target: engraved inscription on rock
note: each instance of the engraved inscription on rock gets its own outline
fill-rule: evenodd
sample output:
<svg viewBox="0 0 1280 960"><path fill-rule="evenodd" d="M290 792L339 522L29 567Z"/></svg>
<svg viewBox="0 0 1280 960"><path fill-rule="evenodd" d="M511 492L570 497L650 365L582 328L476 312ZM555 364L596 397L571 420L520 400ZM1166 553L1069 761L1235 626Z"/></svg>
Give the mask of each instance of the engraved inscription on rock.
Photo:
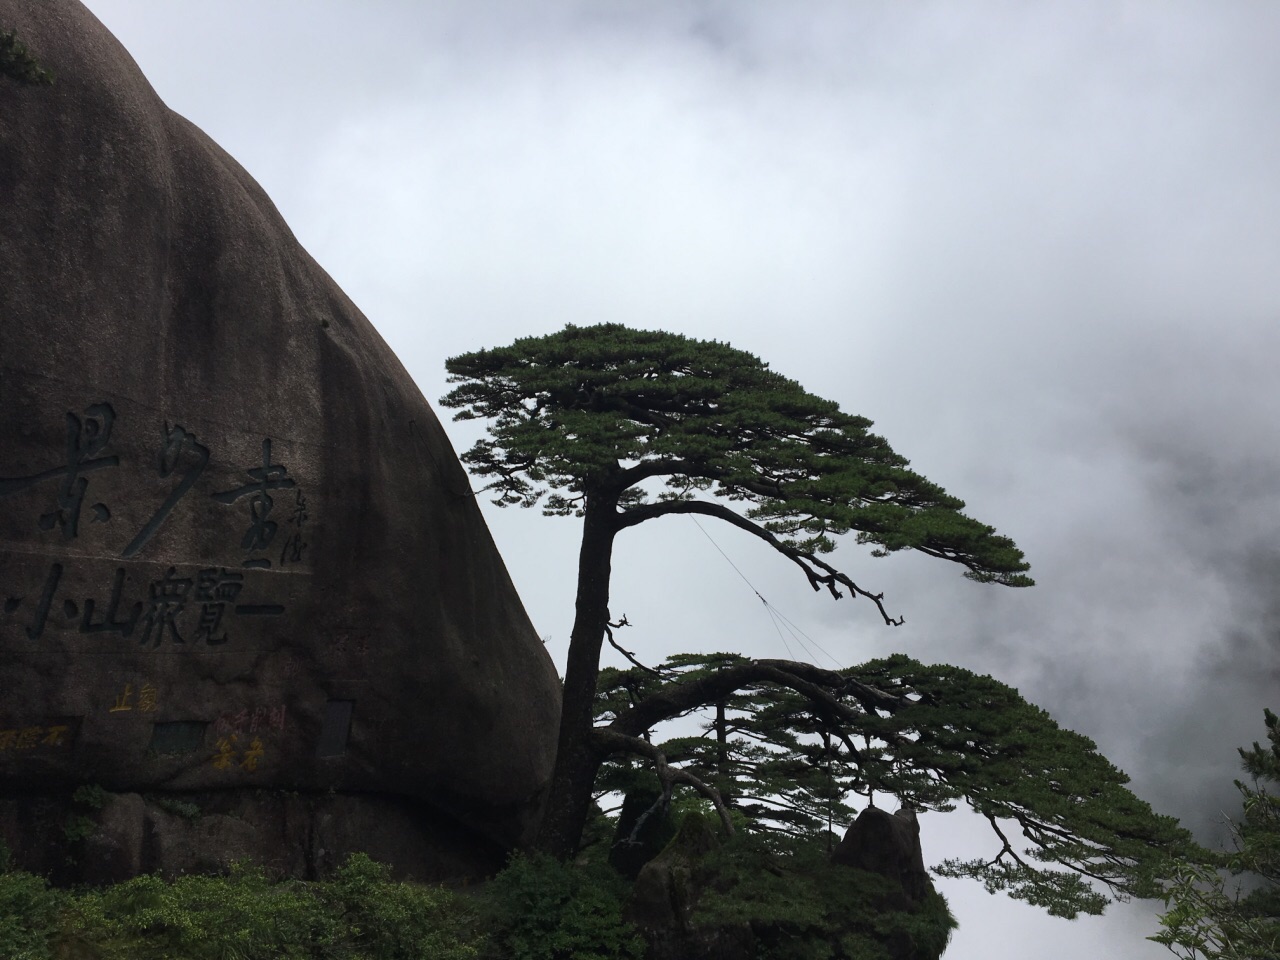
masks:
<svg viewBox="0 0 1280 960"><path fill-rule="evenodd" d="M160 101L125 50L77 0L0 0L0 26L15 31L58 80L49 88L0 79L0 526L0 840L22 845L26 797L63 796L82 783L119 793L241 791L238 824L262 816L284 839L302 814L284 801L258 804L256 791L339 798L354 833L325 840L326 849L375 844L378 823L411 822L432 833L437 852L461 836L491 859L526 831L550 774L561 692L555 670L528 620L479 512L466 475L423 394L366 318L299 245L260 186L207 136ZM143 869L136 823L116 846L137 854L124 869ZM193 836L174 841L157 866L174 865ZM404 832L382 838L389 852L413 846ZM297 844L280 839L281 858Z"/></svg>

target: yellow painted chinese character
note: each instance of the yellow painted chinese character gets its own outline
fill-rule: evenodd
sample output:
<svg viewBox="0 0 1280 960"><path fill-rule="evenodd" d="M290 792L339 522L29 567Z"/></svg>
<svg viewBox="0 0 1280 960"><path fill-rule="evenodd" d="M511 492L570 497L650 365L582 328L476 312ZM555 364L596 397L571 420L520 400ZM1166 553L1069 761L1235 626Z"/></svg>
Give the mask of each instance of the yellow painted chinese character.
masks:
<svg viewBox="0 0 1280 960"><path fill-rule="evenodd" d="M138 705L139 712L154 712L157 707L157 697L158 693L157 688L149 683L145 683L141 688L139 692Z"/></svg>
<svg viewBox="0 0 1280 960"><path fill-rule="evenodd" d="M109 712L133 711L133 705L128 702L133 693L131 685L126 684L122 693L116 698L115 705L111 708L109 708Z"/></svg>
<svg viewBox="0 0 1280 960"><path fill-rule="evenodd" d="M10 729L8 730L0 730L0 751L4 751L12 747L16 739L18 731Z"/></svg>
<svg viewBox="0 0 1280 960"><path fill-rule="evenodd" d="M252 741L249 748L244 754L240 765L250 771L256 770L259 758L264 754L261 740L255 737Z"/></svg>
<svg viewBox="0 0 1280 960"><path fill-rule="evenodd" d="M233 733L230 737L219 739L216 745L218 752L212 759L212 763L216 768L226 770L234 760L235 749L234 745L238 738Z"/></svg>
<svg viewBox="0 0 1280 960"><path fill-rule="evenodd" d="M42 744L53 746L60 746L64 741L65 735L70 728L66 725L60 725L47 728L46 735Z"/></svg>
<svg viewBox="0 0 1280 960"><path fill-rule="evenodd" d="M40 726L33 726L22 729L18 736L14 747L19 750L25 750L34 748L39 741L44 728Z"/></svg>

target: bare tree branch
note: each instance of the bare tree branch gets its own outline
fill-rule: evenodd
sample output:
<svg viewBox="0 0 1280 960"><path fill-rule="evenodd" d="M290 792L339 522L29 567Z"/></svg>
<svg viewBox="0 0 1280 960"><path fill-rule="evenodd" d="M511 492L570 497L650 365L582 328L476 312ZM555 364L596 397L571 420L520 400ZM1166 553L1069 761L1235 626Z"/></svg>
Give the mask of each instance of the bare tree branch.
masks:
<svg viewBox="0 0 1280 960"><path fill-rule="evenodd" d="M1035 870L1018 856L1007 837L1001 829L995 817L990 814L985 814L986 818L1002 843L1002 848L992 860L988 862L986 866L992 866L998 863L1007 854L1020 866L1028 870Z"/></svg>
<svg viewBox="0 0 1280 960"><path fill-rule="evenodd" d="M606 622L605 629L606 638L612 647L619 652L636 667L658 677L665 676L659 669L650 667L638 661L632 652L625 649L616 642L612 629L625 627L631 625L624 614L619 622Z"/></svg>

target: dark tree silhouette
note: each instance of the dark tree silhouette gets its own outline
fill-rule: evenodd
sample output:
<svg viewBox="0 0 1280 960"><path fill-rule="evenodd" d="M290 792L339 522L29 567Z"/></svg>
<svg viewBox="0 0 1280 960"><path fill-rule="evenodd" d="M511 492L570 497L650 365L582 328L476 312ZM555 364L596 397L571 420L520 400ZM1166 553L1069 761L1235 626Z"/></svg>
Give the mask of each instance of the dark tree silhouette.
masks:
<svg viewBox="0 0 1280 960"><path fill-rule="evenodd" d="M729 821L717 789L686 767L675 765L644 736L656 724L758 687L789 691L852 751L852 732L874 736L897 751L892 781L903 800L945 806L949 798L963 796L993 819L1013 815L1041 850L1054 848L1059 834L1084 844L1056 859L1123 889L1142 855L1131 845L1112 859L1130 866L1103 871L1096 858L1109 862L1117 836L1082 839L1054 813L1037 821L1026 806L989 804L980 793L936 786L964 773L942 746L942 730L923 731L893 718L920 717L922 694L905 678L829 670L791 661L738 659L675 677L644 668L630 651L622 651L653 678L643 697L602 725L596 723L600 651L621 621L611 623L609 600L613 548L618 534L647 521L681 513L709 517L746 531L796 565L815 590L866 599L889 626L903 622L888 611L883 595L856 582L828 558L838 538L849 533L878 557L909 549L961 565L970 580L1018 587L1031 585L1028 563L1012 541L963 513L964 503L907 467L909 463L869 429L872 423L804 390L750 354L725 344L607 324L580 328L454 357L446 363L454 389L441 400L460 420L489 419L489 434L461 456L502 505L543 506L545 514L581 517L583 532L555 771L534 845L563 859L577 851L600 765L609 755L636 754L652 762L666 788L681 781L705 794ZM1050 884L1006 843L987 867L956 866L990 882L1024 891ZM1152 856L1179 833L1171 822L1155 818L1138 846ZM1091 909L1080 888L1060 885L1056 901ZM865 756L867 777L890 768ZM1080 784L1062 782L1069 797Z"/></svg>

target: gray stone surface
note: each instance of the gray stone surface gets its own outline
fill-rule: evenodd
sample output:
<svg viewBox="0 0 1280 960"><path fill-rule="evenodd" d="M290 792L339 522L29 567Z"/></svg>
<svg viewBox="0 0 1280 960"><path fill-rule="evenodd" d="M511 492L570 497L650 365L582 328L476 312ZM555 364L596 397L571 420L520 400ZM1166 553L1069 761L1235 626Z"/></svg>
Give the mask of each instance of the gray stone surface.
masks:
<svg viewBox="0 0 1280 960"><path fill-rule="evenodd" d="M6 839L17 862L60 883L114 883L142 873L158 873L171 878L187 873L219 873L238 861L254 861L271 875L315 879L328 876L357 849L393 867L393 876L459 884L481 880L502 867L508 851L490 838L468 831L412 798L342 794L307 794L282 791L223 790L200 793L106 794L101 807L88 807L67 796L29 796L0 799L0 822L13 827Z"/></svg>
<svg viewBox="0 0 1280 960"><path fill-rule="evenodd" d="M510 845L526 830L552 762L560 694L555 670L525 615L439 422L404 369L366 319L298 244L259 185L199 129L165 108L120 44L75 0L0 0L0 26L14 29L58 79L54 87L26 87L0 77L0 691L0 796L68 794L79 783L97 783L115 792L280 790L409 799L440 824Z"/></svg>
<svg viewBox="0 0 1280 960"><path fill-rule="evenodd" d="M754 934L746 923L727 925L695 923L694 912L712 877L702 860L719 845L715 829L704 817L687 814L668 845L639 870L626 911L627 918L636 925L646 939L648 960L686 960L697 957L718 960L747 960L756 955Z"/></svg>
<svg viewBox="0 0 1280 960"><path fill-rule="evenodd" d="M912 809L904 808L893 814L874 807L866 807L849 828L832 855L832 862L879 874L898 883L911 902L921 904L933 888L923 861L918 821Z"/></svg>

